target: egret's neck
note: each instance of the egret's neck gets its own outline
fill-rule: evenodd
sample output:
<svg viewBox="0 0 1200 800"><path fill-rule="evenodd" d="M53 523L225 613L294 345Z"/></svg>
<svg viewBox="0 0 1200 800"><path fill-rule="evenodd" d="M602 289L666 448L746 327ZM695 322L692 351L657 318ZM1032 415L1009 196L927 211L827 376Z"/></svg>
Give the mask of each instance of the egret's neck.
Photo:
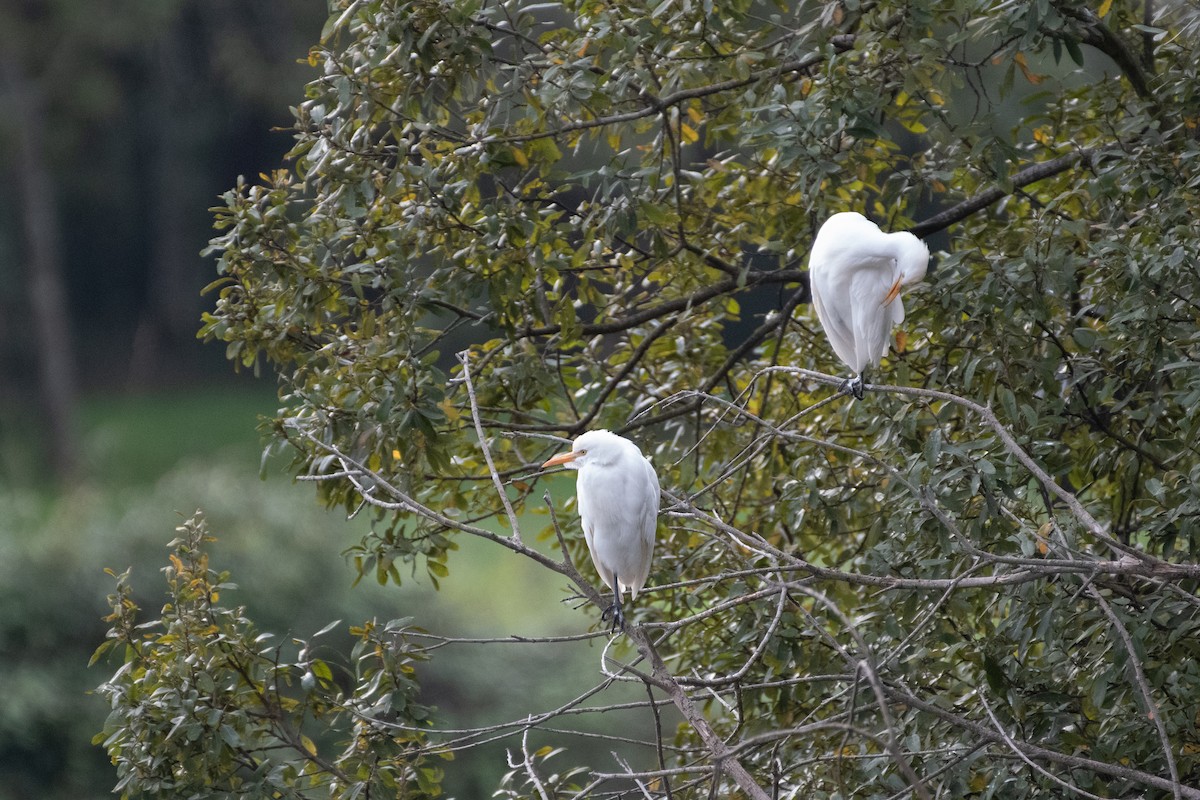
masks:
<svg viewBox="0 0 1200 800"><path fill-rule="evenodd" d="M927 245L913 234L906 232L899 232L888 235L895 250L895 257L904 284L908 285L922 280L926 273L929 257L929 251Z"/></svg>

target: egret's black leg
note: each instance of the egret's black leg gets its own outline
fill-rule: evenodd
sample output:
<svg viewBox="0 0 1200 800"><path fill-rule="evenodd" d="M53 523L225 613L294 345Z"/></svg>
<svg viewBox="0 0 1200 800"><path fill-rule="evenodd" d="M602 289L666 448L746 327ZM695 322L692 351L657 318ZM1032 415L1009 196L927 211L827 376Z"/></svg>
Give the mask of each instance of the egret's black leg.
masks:
<svg viewBox="0 0 1200 800"><path fill-rule="evenodd" d="M613 580L613 602L602 614L601 620L606 621L611 614L612 618L612 624L610 630L610 634L615 632L618 628L623 632L625 629L625 618L623 614L619 589L620 584L618 578L614 573Z"/></svg>
<svg viewBox="0 0 1200 800"><path fill-rule="evenodd" d="M861 400L863 399L864 382L861 373L843 382L840 389L841 392L853 395L856 399Z"/></svg>

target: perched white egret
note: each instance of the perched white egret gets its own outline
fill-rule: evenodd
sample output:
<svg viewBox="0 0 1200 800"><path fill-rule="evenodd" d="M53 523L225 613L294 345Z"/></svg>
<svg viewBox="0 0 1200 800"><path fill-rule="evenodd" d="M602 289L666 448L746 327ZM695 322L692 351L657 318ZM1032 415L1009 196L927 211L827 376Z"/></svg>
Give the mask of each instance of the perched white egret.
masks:
<svg viewBox="0 0 1200 800"><path fill-rule="evenodd" d="M605 430L591 430L574 439L571 451L555 456L544 463L542 468L560 465L579 471L577 482L577 504L583 530L593 563L602 580L613 592L613 604L602 614L602 621L611 615L613 629L624 628L625 621L621 606L622 593L628 589L634 599L644 585L649 574L660 500L659 482L652 465L632 441Z"/></svg>
<svg viewBox="0 0 1200 800"><path fill-rule="evenodd" d="M885 233L859 213L842 212L828 218L818 232L809 256L809 272L812 300L819 320L836 354L856 374L843 386L858 398L862 398L863 372L869 367L877 366L887 351L892 327L904 321L904 308L900 294L902 287L920 281L926 274L929 256L928 248L920 239L908 232Z"/></svg>

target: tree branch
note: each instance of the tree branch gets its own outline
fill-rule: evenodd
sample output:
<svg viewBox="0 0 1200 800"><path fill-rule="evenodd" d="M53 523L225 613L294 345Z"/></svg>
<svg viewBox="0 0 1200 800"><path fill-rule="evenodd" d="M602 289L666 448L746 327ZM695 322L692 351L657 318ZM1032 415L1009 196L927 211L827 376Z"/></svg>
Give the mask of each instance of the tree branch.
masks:
<svg viewBox="0 0 1200 800"><path fill-rule="evenodd" d="M966 218L1010 194L1012 189L1021 188L1070 169L1080 162L1090 166L1101 154L1117 149L1117 144L1102 147L1077 150L1056 158L1032 164L1016 172L1009 181L1011 188L995 186L911 226L908 231L922 239Z"/></svg>
<svg viewBox="0 0 1200 800"><path fill-rule="evenodd" d="M773 67L755 71L745 78L733 79L677 91L660 98L643 89L639 96L648 103L643 107L632 111L612 114L587 120L573 120L550 130L506 136L486 136L473 141L466 147L475 147L494 143L515 144L549 138L556 138L570 132L586 130L634 121L659 114L665 109L693 99L698 99L725 92L732 91L763 81L779 78L787 74L804 71L825 60L825 55L812 55L784 62ZM855 37L852 33L831 37L830 42L837 51L843 52L853 48Z"/></svg>
<svg viewBox="0 0 1200 800"><path fill-rule="evenodd" d="M1063 753L1023 741L1009 740L1028 757L1065 765L1072 769L1085 769L1101 774L1167 791L1178 791L1178 796L1190 800L1200 800L1200 789L1189 788L1163 777L1120 765ZM927 713L952 725L967 730L977 737L990 743L1009 746L1006 737L986 726L946 710L939 706L925 701L901 689L885 685L885 691L890 698L911 708Z"/></svg>
<svg viewBox="0 0 1200 800"><path fill-rule="evenodd" d="M1157 108L1157 103L1139 59L1129 50L1124 41L1111 30L1091 9L1084 7L1075 7L1065 3L1058 5L1058 9L1081 24L1084 43L1102 52L1116 63L1140 98L1149 102L1153 107ZM1149 61L1152 65L1152 54Z"/></svg>
<svg viewBox="0 0 1200 800"><path fill-rule="evenodd" d="M725 771L752 800L770 800L769 795L748 772L713 728L705 716L698 710L686 692L670 672L646 635L639 627L632 627L626 632L639 651L651 664L653 680L672 700L676 707L701 738L711 755L718 772ZM719 775L713 774L714 792Z"/></svg>

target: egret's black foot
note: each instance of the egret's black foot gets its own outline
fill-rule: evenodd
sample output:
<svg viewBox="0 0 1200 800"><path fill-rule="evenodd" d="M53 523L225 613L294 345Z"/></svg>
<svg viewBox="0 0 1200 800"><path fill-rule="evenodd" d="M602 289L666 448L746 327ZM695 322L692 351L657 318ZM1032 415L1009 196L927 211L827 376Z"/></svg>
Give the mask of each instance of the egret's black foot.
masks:
<svg viewBox="0 0 1200 800"><path fill-rule="evenodd" d="M626 621L619 601L616 601L602 612L601 621L607 621L611 615L612 621L609 634L614 633L619 629L624 633L626 625Z"/></svg>
<svg viewBox="0 0 1200 800"><path fill-rule="evenodd" d="M864 384L861 374L856 376L843 382L841 389L842 393L850 394L859 400L862 400L864 395Z"/></svg>

